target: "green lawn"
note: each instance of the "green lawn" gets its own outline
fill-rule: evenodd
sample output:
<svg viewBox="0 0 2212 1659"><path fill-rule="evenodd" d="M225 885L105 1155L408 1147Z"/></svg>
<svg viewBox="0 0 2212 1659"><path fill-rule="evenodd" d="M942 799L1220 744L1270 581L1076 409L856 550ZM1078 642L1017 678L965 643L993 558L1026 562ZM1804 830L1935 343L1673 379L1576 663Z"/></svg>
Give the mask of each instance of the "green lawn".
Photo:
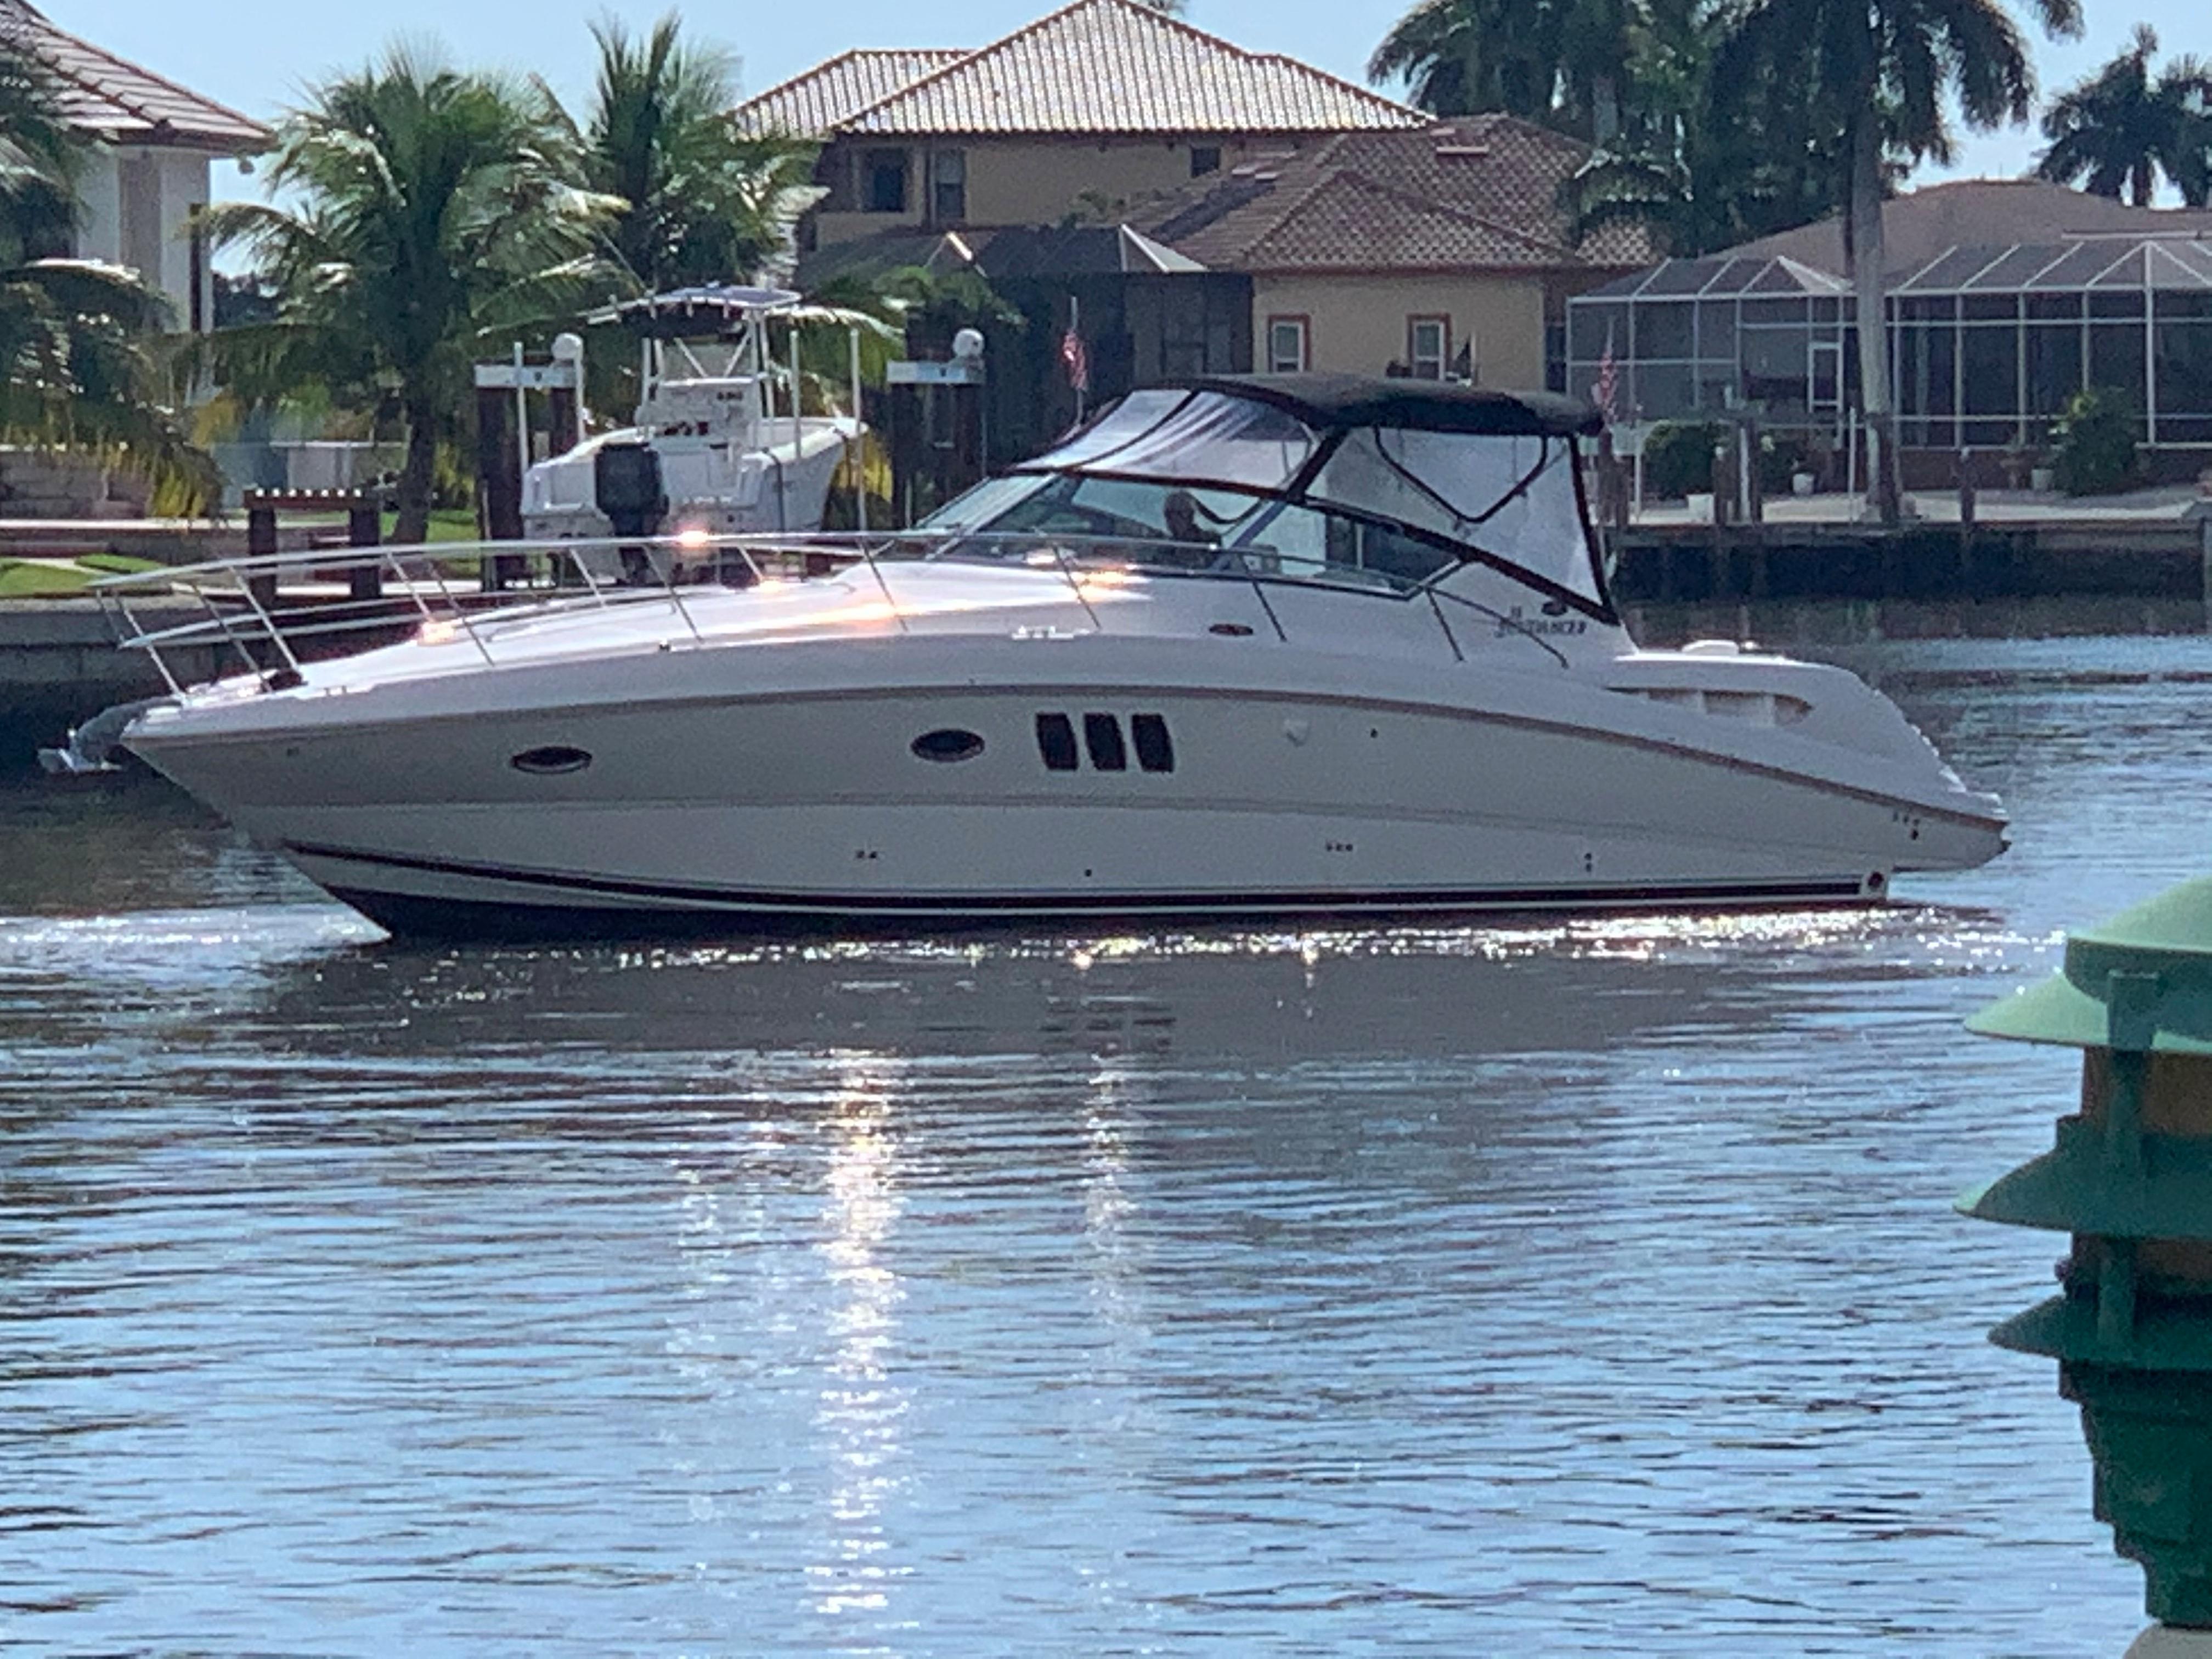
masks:
<svg viewBox="0 0 2212 1659"><path fill-rule="evenodd" d="M427 538L430 544L473 542L478 539L476 515L472 508L433 509ZM392 538L397 527L397 514L385 514L381 532L387 542Z"/></svg>
<svg viewBox="0 0 2212 1659"><path fill-rule="evenodd" d="M47 598L82 593L94 578L94 574L71 565L52 562L0 559L0 599Z"/></svg>
<svg viewBox="0 0 2212 1659"><path fill-rule="evenodd" d="M94 552L68 560L27 560L0 557L0 599L52 598L82 594L97 580L105 576L135 574L164 568L157 562L109 552Z"/></svg>
<svg viewBox="0 0 2212 1659"><path fill-rule="evenodd" d="M161 562L109 551L95 551L77 556L73 559L27 560L0 556L0 599L68 597L84 593L94 581L106 576L131 574L162 569ZM467 544L477 541L475 513L467 509L439 509L433 512L428 535L431 544ZM452 575L474 581L477 567L473 558L452 563ZM388 541L396 525L396 515L386 514L382 531ZM331 520L327 526L343 530L343 520ZM301 520L287 518L288 527L303 523Z"/></svg>

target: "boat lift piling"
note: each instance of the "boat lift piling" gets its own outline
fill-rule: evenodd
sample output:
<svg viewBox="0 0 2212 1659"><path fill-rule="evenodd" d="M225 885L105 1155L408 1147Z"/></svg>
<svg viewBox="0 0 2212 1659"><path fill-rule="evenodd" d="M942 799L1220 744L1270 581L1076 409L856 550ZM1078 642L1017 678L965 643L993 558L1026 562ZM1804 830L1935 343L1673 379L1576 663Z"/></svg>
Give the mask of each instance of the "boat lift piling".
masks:
<svg viewBox="0 0 2212 1659"><path fill-rule="evenodd" d="M532 463L532 435L528 394L534 391L547 394L547 453L557 454L574 447L580 438L584 342L574 333L563 333L552 340L550 362L531 364L518 342L510 362L476 364L473 377L477 397L478 527L483 540L512 541L523 539L523 480ZM495 567L492 579L502 582L516 573Z"/></svg>

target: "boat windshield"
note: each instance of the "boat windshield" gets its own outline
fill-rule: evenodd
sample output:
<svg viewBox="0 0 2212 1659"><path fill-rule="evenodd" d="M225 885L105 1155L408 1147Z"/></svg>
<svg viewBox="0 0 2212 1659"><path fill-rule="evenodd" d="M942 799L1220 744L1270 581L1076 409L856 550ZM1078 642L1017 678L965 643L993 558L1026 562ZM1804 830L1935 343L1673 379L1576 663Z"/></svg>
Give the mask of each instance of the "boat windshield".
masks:
<svg viewBox="0 0 2212 1659"><path fill-rule="evenodd" d="M934 556L1024 559L1043 541L1058 544L1065 556L1081 562L1104 561L1163 569L1261 574L1395 590L1413 586L1459 562L1450 549L1374 522L1250 491L1073 473L996 479L948 505L923 527L983 532L974 539L957 539L939 546Z"/></svg>

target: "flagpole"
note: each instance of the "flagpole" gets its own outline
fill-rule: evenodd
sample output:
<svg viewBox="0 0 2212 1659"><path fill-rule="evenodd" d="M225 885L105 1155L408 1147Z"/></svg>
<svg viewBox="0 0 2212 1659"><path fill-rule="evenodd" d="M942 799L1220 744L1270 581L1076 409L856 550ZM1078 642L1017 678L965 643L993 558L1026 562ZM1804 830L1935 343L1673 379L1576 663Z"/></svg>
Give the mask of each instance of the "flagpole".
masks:
<svg viewBox="0 0 2212 1659"><path fill-rule="evenodd" d="M1080 376L1075 387L1076 411L1076 424L1079 427L1085 416L1088 376L1086 372ZM1079 296L1071 293L1070 299L1071 310L1070 331L1079 346L1082 339L1080 326L1080 307Z"/></svg>

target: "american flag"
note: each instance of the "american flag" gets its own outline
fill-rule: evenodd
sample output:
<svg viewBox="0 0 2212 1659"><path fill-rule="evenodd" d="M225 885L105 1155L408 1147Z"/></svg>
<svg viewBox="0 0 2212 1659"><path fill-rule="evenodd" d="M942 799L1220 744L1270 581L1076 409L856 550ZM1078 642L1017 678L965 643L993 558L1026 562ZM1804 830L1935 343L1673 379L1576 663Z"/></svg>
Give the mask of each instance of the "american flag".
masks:
<svg viewBox="0 0 2212 1659"><path fill-rule="evenodd" d="M1608 329L1607 339L1600 361L1596 377L1592 387L1591 398L1610 424L1618 421L1617 402L1619 387L1618 368L1614 356L1612 335Z"/></svg>
<svg viewBox="0 0 2212 1659"><path fill-rule="evenodd" d="M1088 392L1090 372L1087 349L1079 332L1072 325L1065 332L1060 344L1060 354L1072 388L1078 392Z"/></svg>

